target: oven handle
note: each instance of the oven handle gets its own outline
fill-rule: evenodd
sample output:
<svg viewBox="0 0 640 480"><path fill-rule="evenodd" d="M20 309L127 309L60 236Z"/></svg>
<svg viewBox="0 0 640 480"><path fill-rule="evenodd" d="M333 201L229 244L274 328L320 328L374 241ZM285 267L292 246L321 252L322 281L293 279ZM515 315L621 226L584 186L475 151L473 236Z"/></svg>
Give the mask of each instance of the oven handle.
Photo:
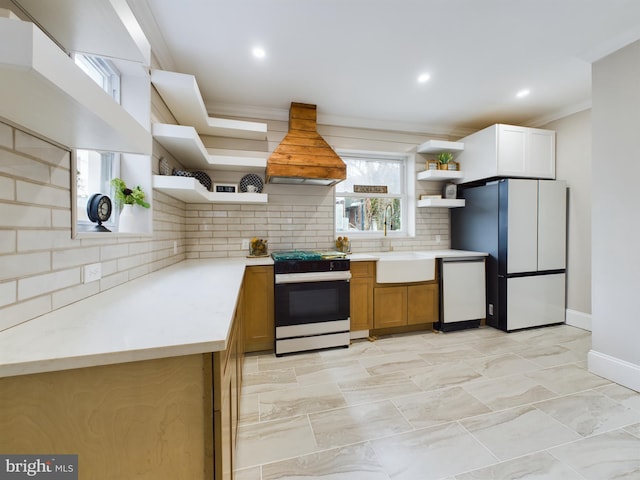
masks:
<svg viewBox="0 0 640 480"><path fill-rule="evenodd" d="M350 271L330 271L326 272L313 272L299 273L279 274L275 274L275 284L298 283L320 282L329 281L349 281L351 277Z"/></svg>

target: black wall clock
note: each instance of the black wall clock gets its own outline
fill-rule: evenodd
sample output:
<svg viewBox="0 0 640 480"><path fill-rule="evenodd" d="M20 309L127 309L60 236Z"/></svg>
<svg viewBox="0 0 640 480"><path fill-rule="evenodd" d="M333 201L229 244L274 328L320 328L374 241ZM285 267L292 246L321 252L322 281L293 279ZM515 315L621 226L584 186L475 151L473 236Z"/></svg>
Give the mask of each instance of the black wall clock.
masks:
<svg viewBox="0 0 640 480"><path fill-rule="evenodd" d="M110 217L112 212L112 203L109 197L100 193L94 193L89 199L87 203L87 213L89 220L97 224L93 231L110 232L110 230L103 226L102 223L107 221Z"/></svg>

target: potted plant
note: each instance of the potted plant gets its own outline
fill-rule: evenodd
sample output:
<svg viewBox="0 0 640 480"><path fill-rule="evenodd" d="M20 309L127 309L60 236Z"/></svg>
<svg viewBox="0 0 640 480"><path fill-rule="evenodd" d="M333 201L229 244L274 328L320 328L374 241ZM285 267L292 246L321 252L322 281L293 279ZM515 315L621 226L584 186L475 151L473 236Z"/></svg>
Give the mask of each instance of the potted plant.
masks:
<svg viewBox="0 0 640 480"><path fill-rule="evenodd" d="M438 165L439 163L439 169L443 170L447 170L456 169L455 162L453 162L453 154L450 152L442 152L437 155ZM455 168L450 168L453 166Z"/></svg>
<svg viewBox="0 0 640 480"><path fill-rule="evenodd" d="M144 208L149 208L150 204L145 201L145 194L141 187L137 186L132 189L127 187L126 183L121 178L115 178L110 181L114 191L115 203L121 210L119 221L119 232L135 232L139 230L139 222L133 210L134 205L138 205Z"/></svg>

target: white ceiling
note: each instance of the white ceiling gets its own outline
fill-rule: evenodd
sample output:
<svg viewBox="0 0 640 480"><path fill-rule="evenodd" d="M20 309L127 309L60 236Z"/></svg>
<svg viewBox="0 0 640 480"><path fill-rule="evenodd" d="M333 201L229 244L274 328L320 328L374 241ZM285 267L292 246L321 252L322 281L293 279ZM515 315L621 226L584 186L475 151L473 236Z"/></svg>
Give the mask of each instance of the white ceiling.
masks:
<svg viewBox="0 0 640 480"><path fill-rule="evenodd" d="M286 119L291 101L317 104L319 123L449 134L473 131L494 123L536 125L590 107L591 90L591 62L640 38L640 0L223 0L128 0L164 69L195 75L210 114ZM258 44L266 50L266 58L257 61L250 52ZM532 93L524 99L515 98L516 92L527 87ZM430 72L430 82L417 84L418 74Z"/></svg>

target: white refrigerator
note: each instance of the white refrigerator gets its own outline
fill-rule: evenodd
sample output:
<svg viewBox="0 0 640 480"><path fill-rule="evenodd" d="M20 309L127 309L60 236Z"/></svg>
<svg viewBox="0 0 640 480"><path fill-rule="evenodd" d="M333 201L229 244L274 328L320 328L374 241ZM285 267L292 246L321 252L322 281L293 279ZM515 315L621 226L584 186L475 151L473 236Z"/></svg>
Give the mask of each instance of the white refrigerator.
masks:
<svg viewBox="0 0 640 480"><path fill-rule="evenodd" d="M465 199L465 207L453 210L451 214L451 248L487 252L487 324L505 331L562 323L565 319L566 215L566 182L553 180L516 179L503 179L480 185L459 186L459 197Z"/></svg>

